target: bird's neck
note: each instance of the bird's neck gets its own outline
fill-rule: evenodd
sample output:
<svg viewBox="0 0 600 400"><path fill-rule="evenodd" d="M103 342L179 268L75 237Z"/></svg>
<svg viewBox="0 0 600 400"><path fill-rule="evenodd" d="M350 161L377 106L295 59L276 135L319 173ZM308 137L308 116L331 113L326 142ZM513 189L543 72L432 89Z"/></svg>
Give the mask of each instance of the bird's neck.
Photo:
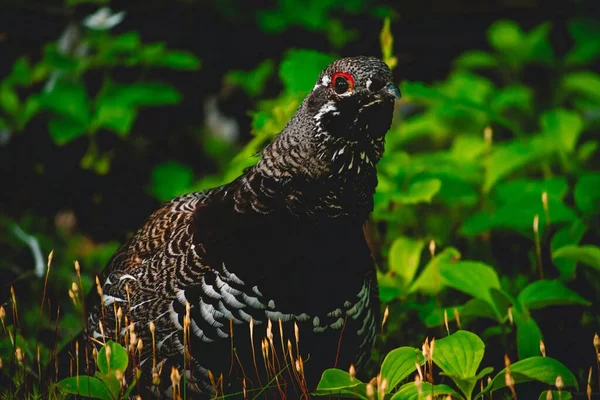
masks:
<svg viewBox="0 0 600 400"><path fill-rule="evenodd" d="M374 154L372 144L366 145L348 142L324 145L322 139L298 141L294 136L281 135L264 150L261 160L237 181L237 186L234 196L236 209L241 212L280 213L317 220L351 219L361 223L365 221L373 208L373 196L377 182L375 165L381 154Z"/></svg>

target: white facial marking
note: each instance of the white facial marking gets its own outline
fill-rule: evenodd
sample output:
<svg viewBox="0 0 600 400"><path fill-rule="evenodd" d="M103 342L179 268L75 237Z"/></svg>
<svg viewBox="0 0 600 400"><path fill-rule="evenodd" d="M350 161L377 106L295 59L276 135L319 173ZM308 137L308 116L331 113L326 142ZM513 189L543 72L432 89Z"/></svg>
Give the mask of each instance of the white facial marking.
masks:
<svg viewBox="0 0 600 400"><path fill-rule="evenodd" d="M331 78L329 77L330 76L324 75L321 81L322 86L326 86L327 88L331 82Z"/></svg>

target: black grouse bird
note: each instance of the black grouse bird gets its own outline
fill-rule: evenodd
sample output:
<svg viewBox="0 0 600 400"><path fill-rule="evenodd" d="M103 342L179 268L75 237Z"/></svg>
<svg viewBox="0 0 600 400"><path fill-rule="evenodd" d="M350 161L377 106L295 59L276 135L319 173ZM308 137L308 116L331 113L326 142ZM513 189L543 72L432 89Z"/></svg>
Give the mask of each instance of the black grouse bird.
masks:
<svg viewBox="0 0 600 400"><path fill-rule="evenodd" d="M374 264L362 228L373 207L373 195L377 183L376 166L383 153L385 135L391 125L395 99L400 96L389 68L379 59L361 56L338 59L322 71L315 85L284 130L262 152L261 160L234 181L221 187L176 198L154 212L139 231L113 256L99 284L102 303L94 292L90 306L88 340L93 346L117 336L135 352L142 374L141 390L150 390L158 396L173 396L171 382L181 376L196 398L220 392L244 391L259 390L269 384L292 399L315 389L324 368L359 368L368 360L379 324L379 304Z"/></svg>

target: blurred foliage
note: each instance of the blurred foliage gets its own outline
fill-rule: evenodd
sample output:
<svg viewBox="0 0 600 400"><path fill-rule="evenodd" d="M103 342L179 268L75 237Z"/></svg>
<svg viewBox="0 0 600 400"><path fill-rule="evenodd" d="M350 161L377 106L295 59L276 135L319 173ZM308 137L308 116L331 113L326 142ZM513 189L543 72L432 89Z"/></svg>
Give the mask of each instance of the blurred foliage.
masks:
<svg viewBox="0 0 600 400"><path fill-rule="evenodd" d="M380 336L382 354L375 350L372 359L382 361L374 372L387 380L386 388L358 380L345 371L327 370L316 394L342 393L365 399L371 389L394 399L418 399L419 389L412 379L418 366L435 365L450 379L439 385L426 378L421 384L422 391L468 399L501 389L508 393L505 369L493 374L490 368L479 369L486 349L510 355L516 361L508 367L515 383L537 381L553 386L559 374L566 389L576 388L589 367L582 360L574 374L555 358L539 357L546 336L586 338L578 336L579 329L600 330L600 224L600 171L598 163L600 116L600 24L594 19L576 19L567 24L572 46L565 52L558 52L550 41L553 25L546 22L526 31L514 21L498 20L487 29L487 48L467 50L453 61L450 73L442 82L399 82L404 97L399 103L380 166L374 211L368 234L379 262L380 295L389 316ZM109 172L114 153L98 150L98 136L105 133L130 141L141 108L182 104L183 97L170 82L146 80L147 69L170 69L183 74L200 69L200 60L189 52L169 49L165 43L144 43L137 32L113 33L110 29L123 17L109 12L88 17L84 27L71 26L71 46L67 49L58 42L45 45L39 61L25 56L14 61L11 72L0 81L0 132L26 136L33 119L42 120L55 144L66 147L85 139L88 148L81 156L81 167L101 175ZM226 71L222 87L239 88L254 102L249 142L236 145L201 129L202 156L215 161L217 172L198 176L193 167L179 160L158 161L141 184L158 201L229 182L258 160L258 153L287 123L325 65L340 55L335 53L360 35L344 19L349 15L367 15L384 20L380 34L381 58L398 72L391 9L371 1L318 1L282 0L255 13L258 28L273 35L294 28L327 37L332 53L290 48L283 54L271 54L252 69ZM19 396L27 376L35 376L37 365L48 363L51 350L72 338L82 326L82 301L98 273L118 246L118 242L98 243L72 225L74 216L64 211L52 221L31 216L0 216L0 244L11 251L0 262L0 268L15 276L16 295L6 293L4 313L16 315L19 298L18 324L12 325L10 315L2 318L0 357L6 365L16 360L15 348L20 348L24 369L4 368L0 371L8 396ZM565 326L550 320L544 310L562 307L581 310L579 326ZM114 384L115 375L88 378L102 398L116 398L126 393ZM414 344L427 335L441 337L429 355L404 344ZM445 353L462 346L468 359L457 363ZM72 380L58 383L65 392L86 395ZM490 382L473 396L476 382L489 375ZM100 73L102 85L92 88L87 77ZM53 248L57 251L51 266L46 266L46 253ZM502 361L487 354L486 363L502 367ZM130 71L136 78L123 80L118 71ZM235 1L216 4L226 13ZM281 91L275 96L268 89L275 81ZM83 270L70 268L72 260L80 260ZM41 388L34 386L28 393L34 399ZM535 86L530 80L531 71L538 76ZM67 5L90 1L68 0ZM450 326L460 329L450 335Z"/></svg>

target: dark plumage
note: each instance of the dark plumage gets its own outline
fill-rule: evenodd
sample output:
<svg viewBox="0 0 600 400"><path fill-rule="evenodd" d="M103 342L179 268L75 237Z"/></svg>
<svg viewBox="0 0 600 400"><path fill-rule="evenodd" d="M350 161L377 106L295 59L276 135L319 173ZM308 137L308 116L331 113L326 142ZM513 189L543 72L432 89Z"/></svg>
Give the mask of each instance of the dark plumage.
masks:
<svg viewBox="0 0 600 400"><path fill-rule="evenodd" d="M261 160L233 182L217 188L176 198L153 213L143 226L112 258L101 280L104 311L95 292L91 297L88 335L102 341L115 336L115 308L120 307L130 323L135 322L135 335L143 340L143 350L139 360L143 374L142 391L151 386L153 354L149 322L154 322L157 371L162 367L161 384L153 389L154 394L167 395L173 365L183 374L185 315L189 312L189 354L187 362L189 389L211 394L214 390L209 374L216 380L223 374L225 391L242 390L244 378L247 390L261 388L274 377L274 370L267 372L261 346L267 336L268 358L276 371L283 369L293 356L292 366L273 380L293 399L302 390L294 369L302 367L296 360L301 356L308 389L313 391L323 370L336 365L346 370L352 363L359 369L369 357L379 323L379 305L374 265L363 234L363 225L373 207L373 195L377 181L375 166L384 152L384 137L391 124L395 98L400 96L388 67L377 58L353 57L337 60L322 72L316 84L282 132L262 153ZM123 316L120 335L127 332ZM251 329L254 341L254 356L250 342ZM295 324L299 332L299 345L297 349Z"/></svg>

